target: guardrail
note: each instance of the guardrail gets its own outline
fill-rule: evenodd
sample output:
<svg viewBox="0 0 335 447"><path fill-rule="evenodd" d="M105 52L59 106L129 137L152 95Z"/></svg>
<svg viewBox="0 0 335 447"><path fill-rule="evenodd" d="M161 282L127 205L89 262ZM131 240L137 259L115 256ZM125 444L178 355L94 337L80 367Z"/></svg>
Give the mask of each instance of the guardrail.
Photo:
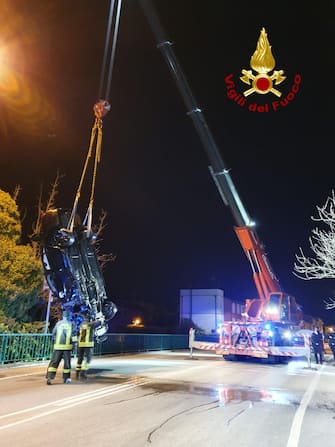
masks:
<svg viewBox="0 0 335 447"><path fill-rule="evenodd" d="M188 335L180 334L114 334L107 334L107 339L103 343L95 344L94 351L94 355L101 355L122 353L141 352L156 350L167 350L188 349ZM49 360L52 352L53 343L51 334L0 334L0 365L16 363Z"/></svg>
<svg viewBox="0 0 335 447"><path fill-rule="evenodd" d="M23 362L29 362L49 359L51 355L53 343L51 334L0 334L0 366L8 363Z"/></svg>

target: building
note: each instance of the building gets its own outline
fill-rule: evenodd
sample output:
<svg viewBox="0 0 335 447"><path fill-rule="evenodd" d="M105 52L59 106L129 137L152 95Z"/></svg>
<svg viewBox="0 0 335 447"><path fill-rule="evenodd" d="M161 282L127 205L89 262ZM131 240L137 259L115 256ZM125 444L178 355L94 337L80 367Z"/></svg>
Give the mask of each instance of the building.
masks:
<svg viewBox="0 0 335 447"><path fill-rule="evenodd" d="M180 304L179 323L181 328L187 325L192 325L201 332L205 334L215 334L217 330L224 321L237 321L241 320L241 315L244 310L244 304L230 299L224 296L224 291L220 289L180 289Z"/></svg>

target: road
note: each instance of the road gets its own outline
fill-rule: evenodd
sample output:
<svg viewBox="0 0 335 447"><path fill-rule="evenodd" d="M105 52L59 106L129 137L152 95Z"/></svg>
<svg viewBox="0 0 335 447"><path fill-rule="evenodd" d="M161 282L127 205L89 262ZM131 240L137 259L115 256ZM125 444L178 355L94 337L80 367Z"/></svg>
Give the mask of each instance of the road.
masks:
<svg viewBox="0 0 335 447"><path fill-rule="evenodd" d="M63 385L59 371L52 386L46 386L45 375L47 363L6 368L0 368L0 447L80 446L147 447L217 447L221 446L244 447L309 447L314 444L325 447L334 447L335 427L335 368L330 356L325 364L308 366L305 361L293 361L286 365L267 365L256 361L239 363L226 361L214 354L204 354L196 351L191 359L188 352L163 352L93 358L87 383L73 380L71 384Z"/></svg>

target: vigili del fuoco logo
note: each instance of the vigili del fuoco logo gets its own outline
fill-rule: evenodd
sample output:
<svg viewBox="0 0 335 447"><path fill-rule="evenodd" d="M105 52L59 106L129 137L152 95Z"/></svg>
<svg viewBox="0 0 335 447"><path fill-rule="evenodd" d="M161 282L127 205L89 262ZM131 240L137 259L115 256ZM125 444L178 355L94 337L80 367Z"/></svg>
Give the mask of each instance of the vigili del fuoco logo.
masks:
<svg viewBox="0 0 335 447"><path fill-rule="evenodd" d="M255 51L250 60L250 65L251 69L242 69L242 75L239 79L249 87L243 91L238 92L232 74L226 75L225 80L228 98L232 100L241 107L253 112L264 112L277 111L289 105L295 98L300 88L301 78L300 74L295 75L289 92L284 96L281 90L282 84L287 84L287 76L284 75L284 69L275 70L276 62L272 53L265 28L263 27L260 34ZM265 102L258 99L256 95L269 95Z"/></svg>

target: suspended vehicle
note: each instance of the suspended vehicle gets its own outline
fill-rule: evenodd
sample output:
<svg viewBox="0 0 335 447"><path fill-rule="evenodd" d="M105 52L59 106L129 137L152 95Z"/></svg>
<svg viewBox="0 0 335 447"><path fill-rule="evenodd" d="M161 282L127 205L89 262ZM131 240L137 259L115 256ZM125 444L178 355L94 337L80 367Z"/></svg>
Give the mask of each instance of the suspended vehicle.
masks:
<svg viewBox="0 0 335 447"><path fill-rule="evenodd" d="M210 163L209 169L214 182L225 205L229 206L236 223L234 229L251 266L258 297L246 300L245 310L239 322L226 322L220 329L220 343L216 344L197 342L191 337L192 346L202 349L214 349L226 358L236 358L243 356L269 358L289 358L304 355L303 337L299 335L298 330L303 317L301 306L297 303L295 298L283 291L267 257L265 249L256 232L255 225L244 206L218 148L200 107L196 103L186 77L174 53L171 41L167 38L151 0L138 0L155 37L157 47L162 53L187 109L187 114L191 119L200 138Z"/></svg>
<svg viewBox="0 0 335 447"><path fill-rule="evenodd" d="M119 0L115 9L115 1L111 2L101 74L98 98L100 98L93 107L95 119L92 128L89 147L72 209L62 208L48 209L41 217L41 228L39 236L41 254L45 277L54 298L53 302L61 304L62 310L67 310L78 329L85 315L91 321L99 322L95 327L95 335L98 342L104 341L108 328L108 321L114 317L117 311L117 307L112 300L108 298L96 247L97 236L93 230L92 224L96 177L101 154L103 119L110 110L109 97L121 7L121 1ZM78 205L89 164L93 151L95 151L89 203L83 222L78 213ZM107 74L106 72L107 60L110 54L110 61Z"/></svg>

